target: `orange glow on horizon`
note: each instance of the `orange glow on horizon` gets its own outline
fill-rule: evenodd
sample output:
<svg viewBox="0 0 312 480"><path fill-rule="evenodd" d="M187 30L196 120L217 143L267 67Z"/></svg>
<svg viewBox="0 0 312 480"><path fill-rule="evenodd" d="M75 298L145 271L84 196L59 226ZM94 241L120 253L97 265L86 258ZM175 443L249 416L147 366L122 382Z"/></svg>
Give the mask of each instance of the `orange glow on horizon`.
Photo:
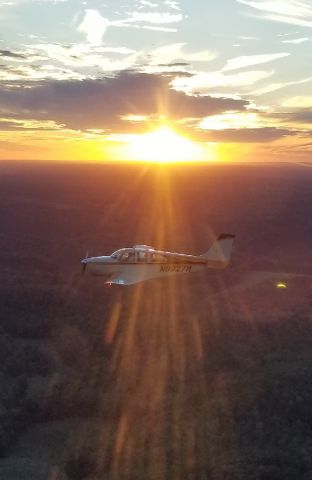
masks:
<svg viewBox="0 0 312 480"><path fill-rule="evenodd" d="M27 160L62 161L96 163L120 163L124 162L139 163L145 162L165 166L170 164L205 163L215 162L220 163L255 160L270 157L272 150L271 146L255 144L242 144L215 142L196 141L182 135L169 126L165 125L157 129L151 130L146 133L137 134L123 133L107 134L96 132L75 132L68 130L34 132L36 131L16 132L14 143L10 142L8 134L4 131L0 137L3 148L0 155L0 160Z"/></svg>

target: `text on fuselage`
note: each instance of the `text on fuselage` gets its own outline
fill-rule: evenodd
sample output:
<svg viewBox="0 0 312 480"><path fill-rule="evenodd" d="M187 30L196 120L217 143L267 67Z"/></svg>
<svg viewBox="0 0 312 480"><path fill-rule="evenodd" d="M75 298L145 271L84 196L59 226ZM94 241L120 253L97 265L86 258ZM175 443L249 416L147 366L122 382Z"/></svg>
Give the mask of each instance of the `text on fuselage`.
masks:
<svg viewBox="0 0 312 480"><path fill-rule="evenodd" d="M160 272L169 273L167 272L186 273L191 272L192 268L192 266L190 265L161 265L160 268Z"/></svg>

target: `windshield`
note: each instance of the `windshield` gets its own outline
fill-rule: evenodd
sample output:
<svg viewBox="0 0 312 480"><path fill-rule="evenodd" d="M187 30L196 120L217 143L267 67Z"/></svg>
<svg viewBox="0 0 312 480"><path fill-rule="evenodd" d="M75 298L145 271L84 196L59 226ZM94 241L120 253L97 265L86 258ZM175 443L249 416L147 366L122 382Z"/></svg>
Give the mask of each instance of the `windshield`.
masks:
<svg viewBox="0 0 312 480"><path fill-rule="evenodd" d="M120 249L116 251L111 255L111 258L118 259L119 259L119 258L125 250L126 249Z"/></svg>

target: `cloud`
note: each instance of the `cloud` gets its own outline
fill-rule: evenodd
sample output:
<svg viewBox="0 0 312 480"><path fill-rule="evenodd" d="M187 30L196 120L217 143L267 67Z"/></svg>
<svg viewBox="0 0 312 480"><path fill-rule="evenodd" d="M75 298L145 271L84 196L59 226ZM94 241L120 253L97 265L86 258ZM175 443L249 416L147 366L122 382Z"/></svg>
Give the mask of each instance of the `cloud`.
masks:
<svg viewBox="0 0 312 480"><path fill-rule="evenodd" d="M172 81L173 88L189 93L196 92L207 93L224 88L236 89L237 88L244 88L248 87L249 91L251 86L262 80L269 78L274 74L274 71L255 70L253 71L242 72L231 74L223 73L222 71L207 73L203 72L196 74L189 78L177 78Z"/></svg>
<svg viewBox="0 0 312 480"><path fill-rule="evenodd" d="M181 13L173 14L169 12L133 12L130 17L121 22L124 24L128 24L133 22L136 23L141 23L162 24L177 23L183 21L183 16Z"/></svg>
<svg viewBox="0 0 312 480"><path fill-rule="evenodd" d="M166 32L176 33L178 29L174 28L170 28L162 26L155 26L143 25L133 24L121 23L117 26L125 27L129 27L132 28L149 30L153 31Z"/></svg>
<svg viewBox="0 0 312 480"><path fill-rule="evenodd" d="M270 62L277 59L286 57L290 55L289 53L277 53L273 54L266 54L254 55L242 56L234 58L228 60L223 70L224 72L243 68L251 66L265 63Z"/></svg>
<svg viewBox="0 0 312 480"><path fill-rule="evenodd" d="M103 35L105 34L107 28L111 23L109 20L101 16L101 15L97 10L87 9L85 13L84 19L77 29L78 31L86 34L88 40L91 44L96 45L101 44Z"/></svg>
<svg viewBox="0 0 312 480"><path fill-rule="evenodd" d="M119 20L114 21L110 23L113 26L118 27L122 27L151 30L167 32L175 32L178 30L175 28L169 27L165 25L175 24L182 21L184 17L181 13L173 13L165 11L164 12L158 11L151 11L145 12L137 11L133 11L126 18Z"/></svg>
<svg viewBox="0 0 312 480"><path fill-rule="evenodd" d="M252 128L257 128L265 126L265 120L256 112L247 111L243 112L232 112L228 112L219 114L220 115L213 115L203 119L199 125L200 128L210 130L223 130L227 129Z"/></svg>
<svg viewBox="0 0 312 480"><path fill-rule="evenodd" d="M68 128L77 129L105 129L109 131L126 131L129 123L121 118L130 115L138 115L159 117L163 116L172 121L178 121L186 117L202 118L229 110L245 110L248 105L248 101L224 98L215 98L208 96L193 96L173 90L170 86L171 77L124 71L115 76L97 80L45 82L39 85L28 85L32 88L0 88L0 105L4 108L14 112L17 118L34 118L38 120L49 120L63 124Z"/></svg>
<svg viewBox="0 0 312 480"><path fill-rule="evenodd" d="M157 8L159 4L151 2L147 0L139 0L139 4L140 6L139 8L149 7L153 8Z"/></svg>
<svg viewBox="0 0 312 480"><path fill-rule="evenodd" d="M143 57L148 58L148 65L157 65L177 63L181 66L189 62L208 62L214 59L216 55L212 52L208 50L189 52L186 49L186 43L175 43L156 48L156 49L149 50L148 55L143 51Z"/></svg>
<svg viewBox="0 0 312 480"><path fill-rule="evenodd" d="M286 121L291 122L300 123L310 125L312 122L312 109L310 108L301 108L303 109L298 109L295 111L287 113L282 113L280 116L284 118Z"/></svg>
<svg viewBox="0 0 312 480"><path fill-rule="evenodd" d="M159 2L152 1L148 0L139 0L138 2L140 10L147 7L153 8L159 8ZM163 3L164 6L170 9L179 11L181 10L180 3L179 1L173 0L165 0Z"/></svg>
<svg viewBox="0 0 312 480"><path fill-rule="evenodd" d="M63 3L70 1L68 0L0 0L0 7L3 6L9 6L7 7L15 6L23 4L32 3L54 3L52 4Z"/></svg>
<svg viewBox="0 0 312 480"><path fill-rule="evenodd" d="M178 1L170 0L165 0L164 4L169 7L175 10L181 10L181 8Z"/></svg>
<svg viewBox="0 0 312 480"><path fill-rule="evenodd" d="M261 12L262 17L269 20L303 26L308 27L312 27L312 6L310 0L237 0L237 2L248 6Z"/></svg>
<svg viewBox="0 0 312 480"><path fill-rule="evenodd" d="M118 20L110 20L101 15L98 10L90 9L86 9L83 20L79 25L77 30L87 35L87 39L92 45L100 45L108 27L122 27L154 30L161 31L175 32L176 28L169 28L164 25L179 23L184 19L182 13L173 13L166 11L134 11L126 14L125 18ZM154 7L149 1L147 6L145 1L145 6Z"/></svg>
<svg viewBox="0 0 312 480"><path fill-rule="evenodd" d="M27 81L34 82L39 82L43 80L60 80L77 79L81 80L86 77L72 70L64 67L58 67L50 63L34 65L29 64L25 64L17 66L4 65L0 71L0 79L4 82L15 82L17 86Z"/></svg>
<svg viewBox="0 0 312 480"><path fill-rule="evenodd" d="M297 108L312 108L312 96L303 95L299 96L291 97L283 101L282 106L286 107Z"/></svg>
<svg viewBox="0 0 312 480"><path fill-rule="evenodd" d="M189 61L206 62L214 58L214 54L208 51L186 51L186 43L171 44L149 50L138 51L121 45L117 46L109 46L93 43L77 43L67 44L42 42L25 44L24 51L0 50L0 57L3 61L3 66L0 72L0 80L14 82L29 80L40 81L44 79L72 79L97 78L104 73L121 71L136 67L147 73L174 73L178 76L192 75L189 71ZM99 38L89 39L96 43L101 39ZM12 61L18 65L14 65Z"/></svg>
<svg viewBox="0 0 312 480"><path fill-rule="evenodd" d="M293 136L299 133L293 130L270 127L264 127L262 128L253 128L231 129L222 130L204 131L197 133L197 140L209 142L243 143L266 143L275 141L284 137Z"/></svg>
<svg viewBox="0 0 312 480"><path fill-rule="evenodd" d="M23 54L14 52L9 50L0 50L0 56L12 59L24 60L25 58L25 56Z"/></svg>
<svg viewBox="0 0 312 480"><path fill-rule="evenodd" d="M135 50L125 47L110 47L88 44L74 44L70 45L54 44L49 44L38 44L29 48L33 54L39 54L40 62L44 59L48 58L50 62L58 62L62 65L73 68L77 73L77 70L83 72L85 77L93 76L102 72L121 70L129 68L137 61L138 56Z"/></svg>
<svg viewBox="0 0 312 480"><path fill-rule="evenodd" d="M183 62L172 62L174 63L170 63L158 64L158 66L167 67L185 67L189 66L189 63ZM191 73L190 75L192 75Z"/></svg>
<svg viewBox="0 0 312 480"><path fill-rule="evenodd" d="M307 37L301 37L303 38L299 38L290 40L283 40L282 43L293 44L300 44L302 43L311 40Z"/></svg>
<svg viewBox="0 0 312 480"><path fill-rule="evenodd" d="M0 131L9 131L26 130L24 131L31 130L58 130L62 129L65 125L58 124L52 121L48 120L44 121L40 121L31 119L24 119L4 118L0 118Z"/></svg>
<svg viewBox="0 0 312 480"><path fill-rule="evenodd" d="M308 83L312 81L312 77L308 77L303 79L286 82L273 83L250 92L250 95L257 96L259 96L267 94L290 86L303 84Z"/></svg>
<svg viewBox="0 0 312 480"><path fill-rule="evenodd" d="M19 52L13 52L6 50L2 50L3 55L0 54L2 66L0 70L0 80L3 81L21 83L32 80L37 81L53 79L63 80L68 79L75 79L94 78L105 73L128 69L137 64L140 53L127 47L121 46L109 46L95 45L88 43L64 44L50 43L24 44L24 50Z"/></svg>

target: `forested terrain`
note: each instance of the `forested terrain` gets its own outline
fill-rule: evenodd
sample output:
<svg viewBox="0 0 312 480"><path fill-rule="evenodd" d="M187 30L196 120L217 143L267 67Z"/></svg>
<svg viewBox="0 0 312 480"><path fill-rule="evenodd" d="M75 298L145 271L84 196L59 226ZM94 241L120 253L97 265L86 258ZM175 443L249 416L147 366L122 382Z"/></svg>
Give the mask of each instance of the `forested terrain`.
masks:
<svg viewBox="0 0 312 480"><path fill-rule="evenodd" d="M46 478L50 474L63 479L240 479L271 480L310 479L312 469L312 300L310 239L312 226L307 220L311 203L310 179L299 170L288 167L241 167L182 170L164 174L137 167L126 168L87 166L11 165L0 166L0 456L0 477L7 478ZM222 231L233 231L237 238L232 267L218 274L213 272L156 280L128 288L104 287L102 280L81 275L80 262L87 249L93 254L108 253L123 246L142 243L193 253L205 252L212 238ZM34 455L37 447L47 451L43 466L30 456L26 470L21 471L23 440L34 438ZM57 425L60 429L59 440L36 446L35 432L45 429L52 434ZM276 289L276 281L284 281L288 288Z"/></svg>

